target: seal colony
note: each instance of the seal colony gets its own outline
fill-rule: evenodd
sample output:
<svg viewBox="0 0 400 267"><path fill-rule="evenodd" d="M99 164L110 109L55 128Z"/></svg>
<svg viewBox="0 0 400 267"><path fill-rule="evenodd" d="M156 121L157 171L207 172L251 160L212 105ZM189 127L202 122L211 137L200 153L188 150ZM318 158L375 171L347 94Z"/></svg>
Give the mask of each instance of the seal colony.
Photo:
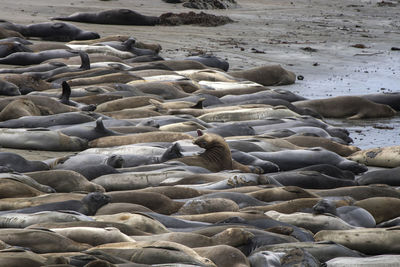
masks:
<svg viewBox="0 0 400 267"><path fill-rule="evenodd" d="M215 56L200 56L163 60L160 44L142 42L130 36L113 35L100 37L97 33L84 31L71 24L46 22L30 25L22 25L1 21L1 34L19 37L4 41L18 43L17 48L9 46L0 62L11 65L0 69L0 213L0 266L148 266L152 265L231 266L313 266L373 262L398 263L399 241L400 206L399 177L399 146L363 150L353 145L348 130L325 123L324 117L338 117L350 120L394 116L398 109L398 94L350 96L310 100L284 89L270 89L265 86L294 84L296 74L278 65L270 65L237 71L229 71L229 61ZM157 23L158 18L144 16L134 11L107 10L96 14L80 13L58 19L91 23L151 25ZM55 151L63 151L68 155L37 160L24 156L27 150L39 150L43 155ZM63 42L50 44L32 40L34 47L24 38L33 37ZM370 166L386 167L378 170L368 170ZM10 152L2 148L19 149Z"/></svg>

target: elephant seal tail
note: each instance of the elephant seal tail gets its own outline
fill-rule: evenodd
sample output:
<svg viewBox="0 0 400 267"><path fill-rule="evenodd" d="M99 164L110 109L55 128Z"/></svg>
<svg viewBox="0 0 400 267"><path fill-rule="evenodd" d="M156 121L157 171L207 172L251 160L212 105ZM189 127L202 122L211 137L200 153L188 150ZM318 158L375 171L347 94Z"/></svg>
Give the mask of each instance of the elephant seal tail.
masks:
<svg viewBox="0 0 400 267"><path fill-rule="evenodd" d="M66 81L63 81L62 84L62 94L59 99L60 99L60 102L64 104L68 104L69 103L69 99L71 94L71 89L69 85Z"/></svg>
<svg viewBox="0 0 400 267"><path fill-rule="evenodd" d="M79 55L81 59L81 65L79 69L85 70L89 70L90 68L90 60L89 56L86 52L80 51L79 50Z"/></svg>

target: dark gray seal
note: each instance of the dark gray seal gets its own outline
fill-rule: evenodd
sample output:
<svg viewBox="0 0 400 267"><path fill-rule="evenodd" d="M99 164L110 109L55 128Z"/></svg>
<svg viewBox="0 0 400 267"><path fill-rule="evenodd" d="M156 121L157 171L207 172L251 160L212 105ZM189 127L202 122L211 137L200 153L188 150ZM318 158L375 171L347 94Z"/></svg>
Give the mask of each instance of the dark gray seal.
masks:
<svg viewBox="0 0 400 267"><path fill-rule="evenodd" d="M29 172L46 170L50 169L48 165L41 161L30 161L17 154L8 152L0 152L0 166L3 166L11 169L17 172Z"/></svg>
<svg viewBox="0 0 400 267"><path fill-rule="evenodd" d="M9 55L3 58L0 58L0 64L23 65L30 65L39 64L47 60L57 58L67 58L79 55L71 50L59 49L51 50L42 51L37 53L27 52L17 52Z"/></svg>
<svg viewBox="0 0 400 267"><path fill-rule="evenodd" d="M69 136L76 136L89 141L102 137L106 136L121 135L120 133L110 130L106 128L105 127L103 123L103 119L104 118L100 117L96 120L96 124L95 126L87 125L81 125L79 124L64 128L60 129L59 131Z"/></svg>
<svg viewBox="0 0 400 267"><path fill-rule="evenodd" d="M93 118L92 114L88 113L74 112L64 113L44 116L27 116L16 119L7 120L7 121L0 122L0 128L29 128L48 127L56 125L69 125L95 121L95 118Z"/></svg>
<svg viewBox="0 0 400 267"><path fill-rule="evenodd" d="M199 62L209 67L216 68L220 69L224 71L228 71L229 67L229 63L225 60L221 58L211 55L200 55L196 56L190 56L185 58L185 60L190 60Z"/></svg>
<svg viewBox="0 0 400 267"><path fill-rule="evenodd" d="M289 150L274 152L250 152L249 154L257 157L263 160L270 161L278 165L280 169L284 171L296 169L318 164L331 164L343 170L347 170L351 171L356 174L362 173L368 170L365 165L357 163L358 162L348 160L340 156L333 152L317 147L315 148L306 149L300 150Z"/></svg>
<svg viewBox="0 0 400 267"><path fill-rule="evenodd" d="M279 170L279 166L274 163L267 161L262 160L258 158L247 153L236 150L231 150L232 158L236 161L242 164L256 166L262 169L264 174L265 173L278 172Z"/></svg>
<svg viewBox="0 0 400 267"><path fill-rule="evenodd" d="M378 184L384 184L392 186L400 186L400 167L396 167L396 168L381 170L374 171L368 172L362 175L361 177L357 178L357 182L361 185Z"/></svg>
<svg viewBox="0 0 400 267"><path fill-rule="evenodd" d="M314 214L324 214L326 213L334 215L340 218L351 225L359 227L374 228L376 227L376 223L374 217L366 210L362 208L355 206L343 206L337 208L334 202L326 199L322 199L315 205L314 205L312 209Z"/></svg>
<svg viewBox="0 0 400 267"><path fill-rule="evenodd" d="M272 178L284 186L296 186L307 189L328 189L340 187L353 186L357 185L356 181L345 179L341 179L329 176L316 171L289 171L285 172L282 172L270 174L267 174L267 176Z"/></svg>
<svg viewBox="0 0 400 267"><path fill-rule="evenodd" d="M10 96L14 96L21 95L21 94L18 87L14 84L6 81L2 79L0 79L0 95Z"/></svg>
<svg viewBox="0 0 400 267"><path fill-rule="evenodd" d="M159 23L159 18L152 16L146 16L132 10L126 9L114 9L96 13L78 12L66 17L53 17L52 20L74 21L81 22L100 24L128 25L142 25L153 26Z"/></svg>
<svg viewBox="0 0 400 267"><path fill-rule="evenodd" d="M100 38L99 34L95 32L86 31L79 28L70 23L56 22L44 22L40 23L25 25L20 25L20 32L23 36L28 37L37 37L41 38L45 40L54 41L62 41L66 42L74 40L87 40L96 39Z"/></svg>

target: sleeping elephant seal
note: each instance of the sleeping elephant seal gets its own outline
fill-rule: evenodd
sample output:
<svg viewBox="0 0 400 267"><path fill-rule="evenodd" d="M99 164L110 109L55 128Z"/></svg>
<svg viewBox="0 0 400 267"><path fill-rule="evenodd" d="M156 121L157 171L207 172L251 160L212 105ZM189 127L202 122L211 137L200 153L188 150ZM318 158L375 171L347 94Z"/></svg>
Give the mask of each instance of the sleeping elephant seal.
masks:
<svg viewBox="0 0 400 267"><path fill-rule="evenodd" d="M101 207L106 204L110 202L110 197L99 192L93 192L84 197L81 201L75 200L70 200L58 202L44 204L37 206L30 207L16 210L4 211L0 212L0 214L13 213L22 213L26 214L35 213L42 211L53 211L62 210L75 211L90 216L95 215L96 211Z"/></svg>
<svg viewBox="0 0 400 267"><path fill-rule="evenodd" d="M326 230L318 232L315 236L316 241L331 241L345 246L349 248L369 255L390 254L399 254L400 252L399 242L400 238L400 229L396 228L383 229L381 228L362 228L346 230Z"/></svg>
<svg viewBox="0 0 400 267"><path fill-rule="evenodd" d="M392 207L397 207L400 203L400 199L391 197L372 197L370 198L361 200L354 203L354 205L362 208L368 211L374 217L377 224L381 223L400 216L400 211Z"/></svg>
<svg viewBox="0 0 400 267"><path fill-rule="evenodd" d="M114 9L96 13L92 13L78 12L66 17L53 17L52 20L74 21L81 22L100 24L128 25L140 25L153 26L159 23L159 18L151 16L146 16L132 10L126 9Z"/></svg>
<svg viewBox="0 0 400 267"><path fill-rule="evenodd" d="M72 192L102 192L106 191L99 185L89 182L85 177L78 173L74 171L68 170L50 170L46 171L30 172L25 174L32 178L41 184L50 186L54 188L58 192L63 192L67 193Z"/></svg>
<svg viewBox="0 0 400 267"><path fill-rule="evenodd" d="M174 142L179 140L188 139L193 139L193 137L189 135L184 133L170 132L162 131L164 132L158 131L160 132L154 132L133 134L122 136L111 136L103 137L93 140L89 143L89 147L109 147L125 145L132 144L144 143L157 142Z"/></svg>
<svg viewBox="0 0 400 267"><path fill-rule="evenodd" d="M40 110L33 102L28 99L16 99L8 104L0 113L0 121L4 121L12 119L15 119L26 116L38 116L42 115Z"/></svg>
<svg viewBox="0 0 400 267"><path fill-rule="evenodd" d="M89 244L93 246L96 246L101 244L123 242L135 242L135 240L127 235L120 232L117 228L111 227L102 228L88 227L69 227L67 228L52 228L51 231L57 233L70 239L80 243Z"/></svg>
<svg viewBox="0 0 400 267"><path fill-rule="evenodd" d="M366 165L373 166L390 168L399 167L400 165L400 146L388 146L390 147L374 148L359 151L347 157L348 159L353 160Z"/></svg>
<svg viewBox="0 0 400 267"><path fill-rule="evenodd" d="M41 23L32 24L26 25L21 25L20 33L26 37L38 37L50 41L62 41L81 40L96 39L100 37L98 33L93 32L85 31L69 23L57 22L43 22Z"/></svg>
<svg viewBox="0 0 400 267"><path fill-rule="evenodd" d="M219 267L250 267L250 263L246 257L241 251L234 247L226 245L217 245L215 246L210 246L197 248L193 249L201 256L209 259Z"/></svg>
<svg viewBox="0 0 400 267"><path fill-rule="evenodd" d="M400 186L400 167L398 167L391 169L379 170L368 172L357 178L357 181L359 185L380 184L384 184L392 186Z"/></svg>
<svg viewBox="0 0 400 267"><path fill-rule="evenodd" d="M343 170L348 170L356 174L362 173L368 170L366 166L342 157L335 153L324 149L319 147L310 148L299 150L286 150L274 152L250 152L249 154L257 157L263 160L270 161L278 165L281 171L287 171L305 167L318 164L331 164Z"/></svg>
<svg viewBox="0 0 400 267"><path fill-rule="evenodd" d="M36 253L66 252L70 252L83 251L90 248L91 246L84 244L78 243L60 235L52 232L40 230L28 229L0 229L0 240L2 240L8 244L15 246L25 247L31 250Z"/></svg>
<svg viewBox="0 0 400 267"><path fill-rule="evenodd" d="M32 197L41 195L44 193L34 188L21 182L15 180L5 179L0 179L0 198L9 198L28 197Z"/></svg>
<svg viewBox="0 0 400 267"><path fill-rule="evenodd" d="M293 84L296 80L296 76L293 72L286 70L279 65L273 65L269 66L263 66L241 71L232 71L227 73L230 75L239 78L241 78L258 83L265 86Z"/></svg>
<svg viewBox="0 0 400 267"><path fill-rule="evenodd" d="M197 166L205 168L213 172L218 172L224 170L230 170L237 169L243 172L253 172L251 168L235 161L232 158L231 152L229 147L225 141L221 136L209 133L203 134L202 130L197 130L198 138L193 141L193 143L206 150L202 153L194 156L188 156L180 158L175 159L172 161L178 161L190 166ZM260 169L256 168L253 168L254 172L260 173Z"/></svg>
<svg viewBox="0 0 400 267"><path fill-rule="evenodd" d="M21 95L21 94L18 87L14 84L9 82L2 79L0 79L0 95L10 96L14 96Z"/></svg>
<svg viewBox="0 0 400 267"><path fill-rule="evenodd" d="M344 230L353 229L357 227L351 225L339 218L333 216L321 215L316 215L309 213L300 212L296 212L291 214L285 214L274 211L269 211L264 213L271 218L278 221L291 224L308 230L315 234L316 233L322 230Z"/></svg>
<svg viewBox="0 0 400 267"><path fill-rule="evenodd" d="M23 173L24 172L29 172L46 170L50 169L48 165L41 161L30 161L17 154L9 152L0 152L0 166L3 166L8 167L14 170L14 171Z"/></svg>
<svg viewBox="0 0 400 267"><path fill-rule="evenodd" d="M302 108L308 108L324 117L331 118L363 119L370 118L393 117L397 112L388 105L378 104L363 98L355 96L338 96L336 97L328 98L324 99L306 100L296 102L292 103L297 107Z"/></svg>
<svg viewBox="0 0 400 267"><path fill-rule="evenodd" d="M326 213L334 215L340 218L345 221L351 225L355 226L368 228L372 228L376 227L376 223L374 217L366 210L362 208L355 206L343 206L337 208L335 203L326 199L322 199L312 207L313 213L316 214L324 214Z"/></svg>

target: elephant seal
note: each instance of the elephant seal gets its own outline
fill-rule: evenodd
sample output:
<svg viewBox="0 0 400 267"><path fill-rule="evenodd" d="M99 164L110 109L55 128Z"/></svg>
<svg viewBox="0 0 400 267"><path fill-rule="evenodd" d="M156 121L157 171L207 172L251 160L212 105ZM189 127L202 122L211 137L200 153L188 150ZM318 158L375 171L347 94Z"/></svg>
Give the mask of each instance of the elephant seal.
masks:
<svg viewBox="0 0 400 267"><path fill-rule="evenodd" d="M37 131L32 129L26 131L22 131L14 129L0 129L0 146L7 147L7 148L24 149L40 150L49 151L80 151L87 148L87 141L78 137L65 135L62 133L45 129Z"/></svg>
<svg viewBox="0 0 400 267"><path fill-rule="evenodd" d="M58 234L47 231L30 229L0 229L0 239L9 244L15 246L26 247L36 253L66 252L70 252L83 251L90 248L92 246L75 242Z"/></svg>
<svg viewBox="0 0 400 267"><path fill-rule="evenodd" d="M68 136L75 136L88 141L91 141L95 139L107 136L121 135L121 134L112 130L105 128L102 117L99 117L96 121L96 125L95 127L89 126L80 126L79 124L75 126L67 127L59 130L59 133L60 132Z"/></svg>
<svg viewBox="0 0 400 267"><path fill-rule="evenodd" d="M15 119L26 116L38 116L42 115L40 110L33 102L28 99L16 99L8 104L0 113L0 121L4 121L12 119Z"/></svg>
<svg viewBox="0 0 400 267"><path fill-rule="evenodd" d="M61 58L72 57L77 56L77 53L72 52L71 50L59 49L53 50L48 50L35 53L29 52L17 52L9 55L3 58L0 58L0 64L23 65L28 65L39 64L47 60L57 58Z"/></svg>
<svg viewBox="0 0 400 267"><path fill-rule="evenodd" d="M28 214L18 213L13 213L13 212L2 214L0 217L0 224L1 228L24 228L29 227L33 225L44 223L57 223L66 222L89 221L94 221L89 217L84 215L77 212L65 211L42 211Z"/></svg>
<svg viewBox="0 0 400 267"><path fill-rule="evenodd" d="M215 246L209 246L193 249L201 256L209 259L213 262L218 266L223 267L233 267L231 266L240 267L249 267L250 263L244 254L238 249L231 246L225 245L217 245ZM221 257L222 254L225 257Z"/></svg>
<svg viewBox="0 0 400 267"><path fill-rule="evenodd" d="M361 200L354 203L354 205L362 208L368 211L374 217L377 224L381 223L400 216L400 212L396 209L392 208L400 204L400 199L391 197L373 197Z"/></svg>
<svg viewBox="0 0 400 267"><path fill-rule="evenodd" d="M373 148L359 151L347 157L348 159L356 161L367 165L372 166L391 168L399 167L400 165L399 154L400 156L400 146L389 146L391 147Z"/></svg>
<svg viewBox="0 0 400 267"><path fill-rule="evenodd" d="M269 66L263 66L241 71L231 71L227 73L230 75L239 78L241 78L258 83L265 86L293 84L296 80L296 76L293 72L286 70L279 65L273 65Z"/></svg>
<svg viewBox="0 0 400 267"><path fill-rule="evenodd" d="M0 95L10 96L14 96L21 95L21 93L19 90L18 86L12 83L2 79L0 79Z"/></svg>
<svg viewBox="0 0 400 267"><path fill-rule="evenodd" d="M144 206L138 204L126 203L109 203L100 208L96 213L96 215L110 215L125 212L135 213L140 212L153 212L152 210Z"/></svg>
<svg viewBox="0 0 400 267"><path fill-rule="evenodd" d="M152 192L141 192L134 190L128 190L124 191L108 192L107 194L111 199L111 203L128 203L139 204L144 206L158 213L163 214L171 214L177 212L181 208L183 204L172 200L164 195L158 193Z"/></svg>
<svg viewBox="0 0 400 267"><path fill-rule="evenodd" d="M23 183L32 187L44 193L53 193L57 192L51 187L40 183L28 176L20 173L10 172L6 173L0 173L0 179L9 179L17 181Z"/></svg>
<svg viewBox="0 0 400 267"><path fill-rule="evenodd" d="M89 182L85 177L78 173L74 171L68 170L50 170L46 171L41 171L24 173L28 176L32 178L41 184L50 186L56 190L56 192L63 192L67 193L72 192L105 192L104 188L99 185Z"/></svg>
<svg viewBox="0 0 400 267"><path fill-rule="evenodd" d="M130 242L125 242L106 244L100 245L89 250L92 252L98 250L103 251L108 254L114 255L119 257L136 263L145 264L145 266L156 264L178 264L184 262L191 265L209 267L216 267L216 265L209 259L201 257L192 249L177 243L165 241L144 242L138 242L134 243Z"/></svg>
<svg viewBox="0 0 400 267"><path fill-rule="evenodd" d="M62 125L67 125L76 124L94 121L96 114L91 113L79 112L70 112L68 113L63 113L51 115L41 116L27 116L16 119L0 122L0 128L41 128L41 127L45 128L53 126Z"/></svg>
<svg viewBox="0 0 400 267"><path fill-rule="evenodd" d="M122 223L127 225L132 226L139 230L147 233L158 234L166 233L170 232L165 226L156 220L144 214L132 213L122 212L124 213L120 213L111 215L100 215L92 217L98 222L117 223Z"/></svg>
<svg viewBox="0 0 400 267"><path fill-rule="evenodd" d="M38 37L50 41L62 41L81 40L96 39L100 37L98 33L83 30L69 23L57 22L44 22L40 23L25 25L20 25L20 33L26 37Z"/></svg>
<svg viewBox="0 0 400 267"><path fill-rule="evenodd" d="M381 170L371 171L364 174L362 176L357 178L356 180L359 185L380 184L384 184L392 186L400 186L400 167L396 167L396 168Z"/></svg>
<svg viewBox="0 0 400 267"><path fill-rule="evenodd" d="M316 214L324 214L326 213L334 215L340 218L351 225L355 226L368 228L372 228L376 227L376 223L374 217L366 210L362 208L354 206L343 206L337 208L335 203L326 199L322 199L312 207L313 213Z"/></svg>
<svg viewBox="0 0 400 267"><path fill-rule="evenodd" d="M373 118L390 117L395 115L396 111L387 105L379 104L375 103L363 98L355 96L340 96L336 97L328 98L324 99L306 100L292 103L297 107L302 108L306 108L310 109L324 117L331 118L363 119L369 118Z"/></svg>
<svg viewBox="0 0 400 267"><path fill-rule="evenodd" d="M102 206L110 202L110 197L99 192L93 192L84 197L81 201L74 200L70 200L59 202L49 203L31 207L16 210L8 211L4 211L0 212L0 214L13 213L22 213L27 214L34 213L42 211L52 211L63 210L76 211L82 214L89 215L95 215L96 211Z"/></svg>
<svg viewBox="0 0 400 267"><path fill-rule="evenodd" d="M327 266L331 267L352 266L377 266L381 265L386 266L397 266L400 261L400 256L398 255L379 255L377 256L373 256L361 258L359 257L338 257L330 260L326 262Z"/></svg>
<svg viewBox="0 0 400 267"><path fill-rule="evenodd" d="M166 131L162 132L141 133L122 136L114 136L102 137L89 142L89 147L95 147L99 148L103 147L118 146L132 144L144 143L153 142L174 142L179 140L188 139L193 139L193 137L185 133L167 132Z"/></svg>
<svg viewBox="0 0 400 267"><path fill-rule="evenodd" d="M285 214L274 211L268 211L264 213L271 218L276 220L294 225L298 227L301 227L310 231L314 233L314 234L322 230L344 230L353 229L356 227L351 225L339 218L333 216L321 215L316 215L308 213L298 212L290 214Z"/></svg>
<svg viewBox="0 0 400 267"><path fill-rule="evenodd" d="M319 198L319 196L309 191L296 186L285 186L283 187L269 188L257 190L258 191L246 193L249 195L261 201L268 202L282 201L293 200L300 198Z"/></svg>
<svg viewBox="0 0 400 267"><path fill-rule="evenodd" d="M298 266L302 266L317 267L322 265L319 260L315 258L312 254L305 250L300 248L295 248L289 251L281 252L275 252L264 251L258 252L249 257L249 260L251 260L251 266L255 267L268 266Z"/></svg>
<svg viewBox="0 0 400 267"><path fill-rule="evenodd" d="M322 190L313 190L313 193L321 197L330 197L343 196L347 196L351 197L356 200L362 200L375 197L383 197L400 198L400 193L392 187L379 185L375 186L371 185L369 186L358 186L342 187L334 189Z"/></svg>
<svg viewBox="0 0 400 267"><path fill-rule="evenodd" d="M22 172L20 173L27 172L38 171L47 170L49 169L48 165L41 161L30 161L17 154L9 152L0 152L0 165L3 166L10 168L17 172Z"/></svg>
<svg viewBox="0 0 400 267"><path fill-rule="evenodd" d="M69 227L67 228L55 228L49 229L52 231L68 238L74 241L81 243L90 244L88 245L96 246L101 244L123 242L135 242L134 239L120 232L117 228L109 227L104 228L84 227Z"/></svg>
<svg viewBox="0 0 400 267"><path fill-rule="evenodd" d="M345 145L323 137L311 136L296 135L292 135L283 139L295 145L302 147L316 147L316 146L324 148L327 150L334 152L341 156L346 157L360 150L358 147Z"/></svg>
<svg viewBox="0 0 400 267"><path fill-rule="evenodd" d="M239 206L233 201L228 199L222 198L212 198L208 199L197 199L189 200L178 210L177 214L183 215L194 214L198 214L216 212L226 211L235 212L239 211Z"/></svg>
<svg viewBox="0 0 400 267"><path fill-rule="evenodd" d="M146 16L132 10L128 9L115 9L111 10L108 10L96 13L78 12L73 14L66 17L53 17L52 20L74 21L81 22L100 24L128 25L140 25L153 26L159 23L159 18L151 16Z"/></svg>
<svg viewBox="0 0 400 267"><path fill-rule="evenodd" d="M38 196L43 194L44 193L24 183L15 180L5 179L0 179L0 197L3 198L10 198L27 197L31 197Z"/></svg>
<svg viewBox="0 0 400 267"><path fill-rule="evenodd" d="M322 263L335 258L340 257L357 257L360 259L365 256L364 254L354 250L352 250L342 245L332 242L327 241L325 242L298 242L277 244L262 246L256 249L252 254L263 251L280 252L287 252L295 248L298 248L307 251Z"/></svg>
<svg viewBox="0 0 400 267"><path fill-rule="evenodd" d="M225 141L221 136L213 134L207 133L203 134L202 130L197 130L198 138L192 142L200 147L205 149L205 151L199 155L193 156L188 156L176 159L173 161L178 161L186 164L186 165L203 167L213 172L218 172L224 170L229 170L238 169L243 172L253 172L249 167L232 160L232 156L229 147ZM256 169L255 171L253 167L254 172L259 172L261 170Z"/></svg>
<svg viewBox="0 0 400 267"><path fill-rule="evenodd" d="M31 52L33 51L26 46L18 42L0 42L0 57L5 57L9 55L10 54L17 52Z"/></svg>
<svg viewBox="0 0 400 267"><path fill-rule="evenodd" d="M399 247L397 246L400 236L400 231L396 228L383 229L381 228L357 228L359 229L339 230L325 230L321 231L315 235L316 241L332 241L339 244L343 245L351 249L367 254L371 255L388 254L399 254Z"/></svg>
<svg viewBox="0 0 400 267"><path fill-rule="evenodd" d="M342 179L329 176L316 171L299 171L293 170L291 171L286 171L275 173L271 173L266 175L267 177L271 177L272 179L285 186L297 186L306 189L328 189L340 187L353 186L358 185L355 181L347 179Z"/></svg>
<svg viewBox="0 0 400 267"><path fill-rule="evenodd" d="M367 167L354 161L349 160L340 156L333 152L324 149L319 147L310 148L301 150L290 150L274 152L250 152L249 154L257 157L263 160L270 161L278 165L281 171L285 171L292 170L318 164L331 164L343 170L348 170L356 174L362 173L367 171Z"/></svg>
<svg viewBox="0 0 400 267"><path fill-rule="evenodd" d="M364 98L376 103L381 104L389 105L391 107L395 110L399 111L400 110L400 106L399 102L400 98L400 93L398 92L383 92L385 93L372 94L360 95L360 97Z"/></svg>
<svg viewBox="0 0 400 267"><path fill-rule="evenodd" d="M199 55L197 56L191 56L184 58L187 60L197 61L209 67L216 68L220 69L224 71L228 71L229 67L229 63L226 61L218 57L211 55Z"/></svg>

